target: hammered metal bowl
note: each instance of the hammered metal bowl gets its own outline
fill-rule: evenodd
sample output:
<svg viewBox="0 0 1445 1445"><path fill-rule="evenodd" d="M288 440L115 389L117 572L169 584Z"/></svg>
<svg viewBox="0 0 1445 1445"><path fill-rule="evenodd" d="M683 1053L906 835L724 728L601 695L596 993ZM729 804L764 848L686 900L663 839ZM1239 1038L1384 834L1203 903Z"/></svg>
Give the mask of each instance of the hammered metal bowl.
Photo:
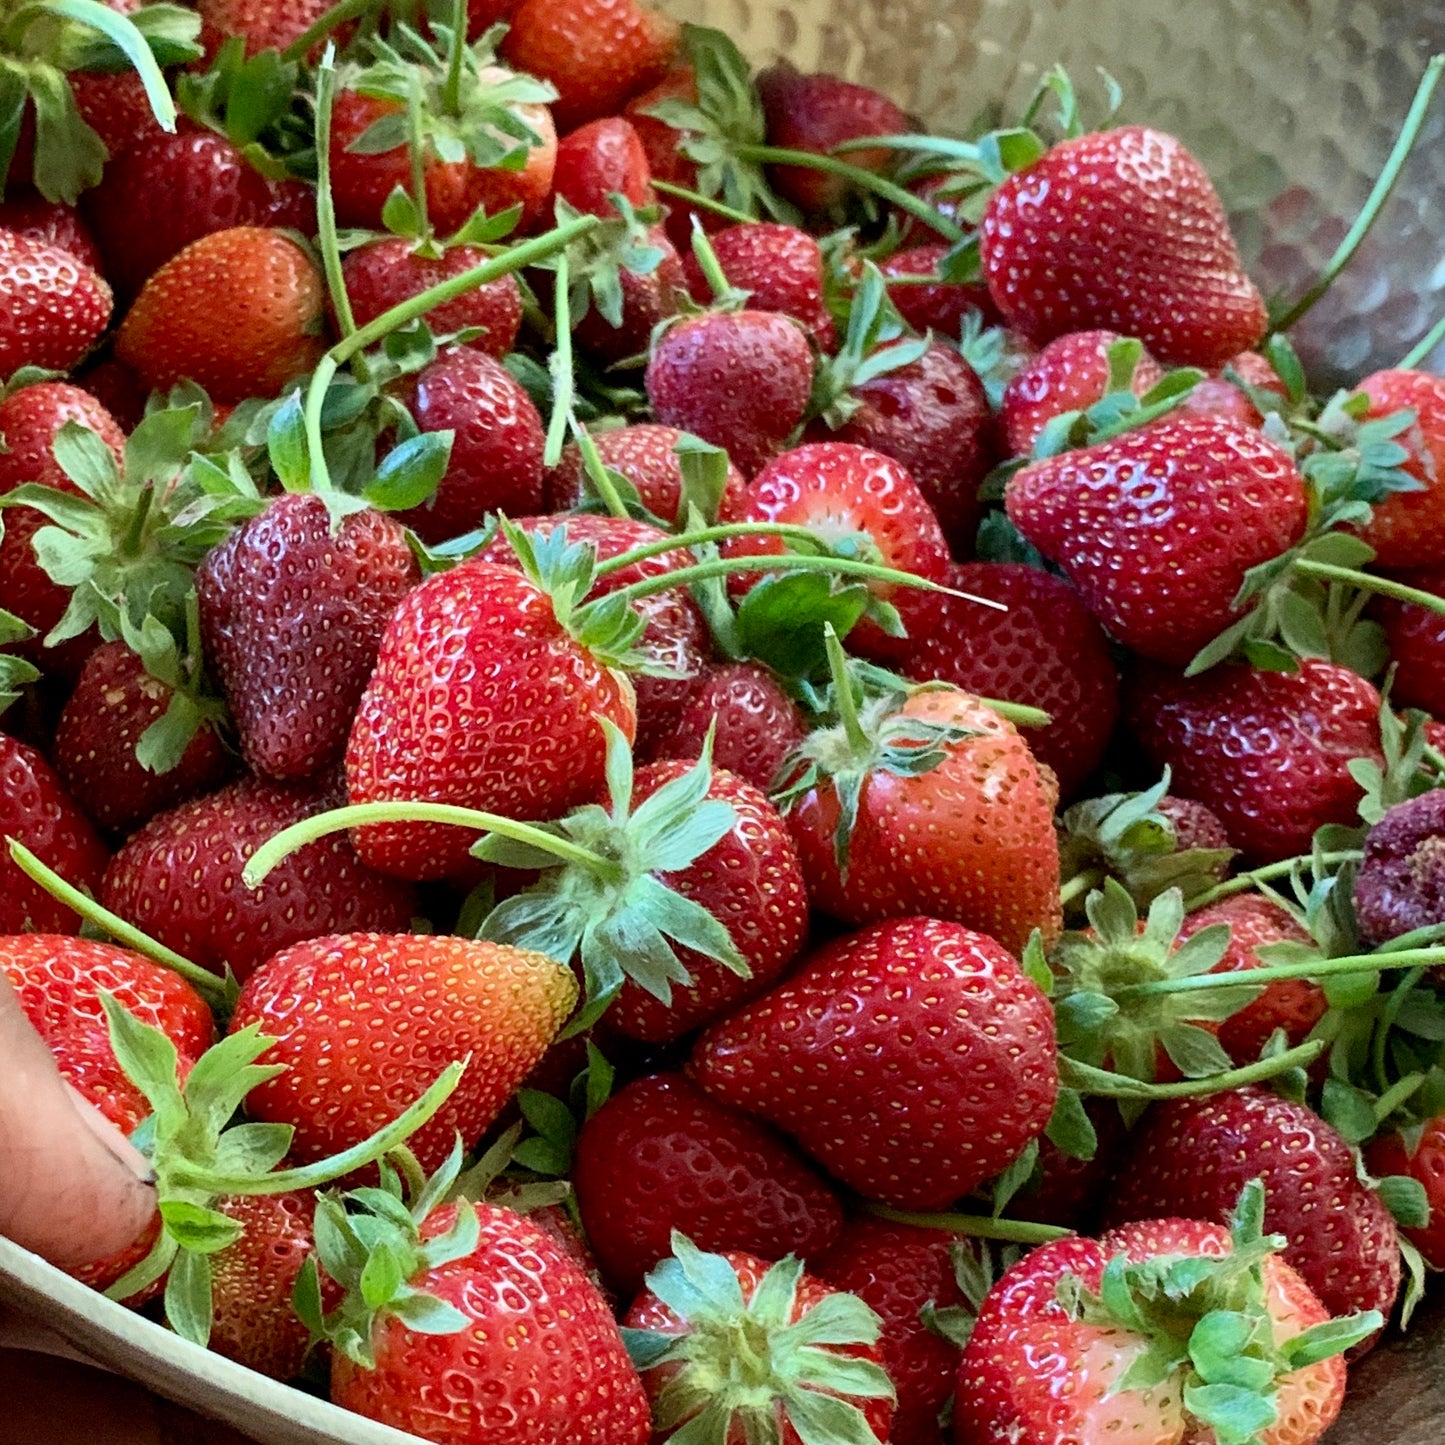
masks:
<svg viewBox="0 0 1445 1445"><path fill-rule="evenodd" d="M1062 60L1087 98L1101 98L1100 67L1119 79L1126 95L1122 120L1155 124L1185 138L1217 180L1252 272L1267 294L1298 295L1332 254L1372 187L1430 55L1445 50L1445 0L1007 0L794 0L666 0L674 14L728 30L757 63L787 57L804 70L827 69L884 89L932 129L960 131L990 112L1017 113L1046 68ZM86 1357L270 1445L400 1445L411 1438L242 1369L94 1294L45 1263L0 1239L0 1303L48 1326ZM1296 337L1319 381L1347 380L1400 359L1445 309L1445 104L1441 99L1373 235ZM1426 1306L1409 1338L1390 1340L1352 1373L1351 1399L1328 1445L1440 1445L1445 1439L1445 1300ZM1445 344L1426 364L1445 365Z"/></svg>

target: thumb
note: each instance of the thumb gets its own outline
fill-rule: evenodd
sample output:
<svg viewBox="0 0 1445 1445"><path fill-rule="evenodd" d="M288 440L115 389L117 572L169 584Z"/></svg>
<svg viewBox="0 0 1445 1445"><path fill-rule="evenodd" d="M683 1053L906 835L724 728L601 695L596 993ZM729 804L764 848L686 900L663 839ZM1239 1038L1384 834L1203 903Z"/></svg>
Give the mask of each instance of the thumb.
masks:
<svg viewBox="0 0 1445 1445"><path fill-rule="evenodd" d="M103 1260L132 1244L154 1217L156 1206L155 1180L149 1164L105 1117L64 1082L48 1048L32 1027L7 979L0 971L0 1158L0 1234L65 1268Z"/></svg>

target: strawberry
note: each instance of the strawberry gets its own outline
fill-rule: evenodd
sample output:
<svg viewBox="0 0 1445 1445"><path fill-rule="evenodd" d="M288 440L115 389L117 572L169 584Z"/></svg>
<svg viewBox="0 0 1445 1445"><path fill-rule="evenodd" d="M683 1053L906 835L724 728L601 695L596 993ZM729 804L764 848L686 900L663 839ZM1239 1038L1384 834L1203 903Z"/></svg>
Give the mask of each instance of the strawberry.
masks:
<svg viewBox="0 0 1445 1445"><path fill-rule="evenodd" d="M511 66L549 80L558 92L553 114L563 131L617 111L630 98L658 82L666 71L680 40L680 29L671 18L634 0L523 0L512 15L501 52Z"/></svg>
<svg viewBox="0 0 1445 1445"><path fill-rule="evenodd" d="M76 384L94 398L126 431L133 430L143 418L149 393L134 372L110 356L86 367L76 378Z"/></svg>
<svg viewBox="0 0 1445 1445"><path fill-rule="evenodd" d="M252 1088L246 1104L254 1119L294 1126L291 1154L302 1162L338 1152L359 1142L401 1112L452 1062L470 1059L461 1082L439 1112L409 1142L425 1168L441 1163L458 1132L468 1143L479 1138L544 1051L571 1010L578 991L569 970L543 956L496 944L450 937L346 933L296 943L271 956L244 984L229 1027L232 1034L255 1022L274 1041L264 1056L268 1063L284 1063L287 1071Z"/></svg>
<svg viewBox="0 0 1445 1445"><path fill-rule="evenodd" d="M1442 839L1445 835L1445 792L1436 789L1394 805L1369 829L1353 890L1354 908L1362 939L1376 948L1414 930L1445 922L1445 872L1441 869Z"/></svg>
<svg viewBox="0 0 1445 1445"><path fill-rule="evenodd" d="M252 396L271 396L293 377L310 369L321 356L322 281L309 258L293 240L278 230L245 225L215 232L198 239L169 260L147 281L116 335L116 356L152 388L164 390L187 378L199 384L218 402L234 404Z"/></svg>
<svg viewBox="0 0 1445 1445"><path fill-rule="evenodd" d="M610 221L572 248L581 253L571 269L575 287L590 299L585 313L577 304L572 307L573 325L578 344L607 366L632 363L647 354L652 336L661 323L676 315L687 290L682 262L664 228L646 221L643 216L630 212L624 220Z"/></svg>
<svg viewBox="0 0 1445 1445"><path fill-rule="evenodd" d="M1157 811L1166 818L1174 834L1176 851L1183 852L1201 850L1210 851L1227 850L1230 846L1227 830L1216 814L1203 804L1193 799L1169 795L1160 798L1156 805Z"/></svg>
<svg viewBox="0 0 1445 1445"><path fill-rule="evenodd" d="M636 129L625 117L611 116L586 123L559 140L553 183L554 192L581 213L611 218L620 214L612 197L618 194L638 209L654 203L649 160Z"/></svg>
<svg viewBox="0 0 1445 1445"><path fill-rule="evenodd" d="M1398 706L1420 708L1433 714L1445 713L1445 617L1417 605L1383 597L1372 603L1372 613L1383 628L1390 657L1396 668L1391 695ZM1395 579L1413 588L1445 598L1445 571L1430 569L1397 574Z"/></svg>
<svg viewBox="0 0 1445 1445"><path fill-rule="evenodd" d="M25 366L64 372L75 366L105 331L112 314L112 291L102 277L70 252L14 231L0 229L0 291L6 302L0 325L0 375L8 377Z"/></svg>
<svg viewBox="0 0 1445 1445"><path fill-rule="evenodd" d="M1203 168L1177 138L1145 127L1133 126L1066 139L1025 169L1007 178L988 201L980 228L981 257L990 292L1005 321L1041 343L1072 331L1106 328L1138 339L1161 361L1210 369L1258 343L1266 327L1265 303L1243 269L1219 198Z"/></svg>
<svg viewBox="0 0 1445 1445"><path fill-rule="evenodd" d="M1158 669L1142 670L1125 692L1125 720L1153 764L1171 768L1176 792L1203 802L1225 824L1231 842L1252 866L1309 851L1314 830L1327 823L1352 825L1361 790L1349 771L1354 758L1368 758L1383 766L1378 721L1381 700L1372 685L1345 668L1309 658L1292 674L1232 664L1190 680Z"/></svg>
<svg viewBox="0 0 1445 1445"><path fill-rule="evenodd" d="M878 698L864 705L860 717L811 735L785 775L784 805L815 908L855 925L924 912L986 933L1011 950L1021 950L1036 927L1050 941L1060 930L1059 860L1053 822L1057 785L1038 765L1014 725L968 693L946 686Z"/></svg>
<svg viewBox="0 0 1445 1445"><path fill-rule="evenodd" d="M803 1445L808 1439L838 1439L873 1445L889 1439L894 1391L880 1363L879 1322L869 1307L807 1275L794 1255L772 1265L748 1253L703 1254L681 1234L675 1234L672 1257L659 1264L625 1318L629 1351L638 1365L658 1423L653 1445L670 1439L775 1440L780 1445ZM748 1342L746 1355L737 1348L740 1339Z"/></svg>
<svg viewBox="0 0 1445 1445"><path fill-rule="evenodd" d="M645 150L652 179L697 192L700 180L698 164L684 152L692 139L691 133L677 128L652 112L666 102L674 102L696 111L701 101L694 67L689 64L676 65L654 86L633 98L625 108L625 116L636 132ZM684 252L689 251L695 224L712 233L729 223L715 212L697 207L669 195L666 227L675 245ZM759 109L757 130L761 136L761 115Z"/></svg>
<svg viewBox="0 0 1445 1445"><path fill-rule="evenodd" d="M831 1174L862 1194L904 1209L942 1208L1004 1169L1044 1129L1054 1104L1058 1080L1050 1008L1037 986L993 939L953 924L916 916L882 923L824 946L772 992L702 1033L689 1066L698 1083L723 1102L763 1117L793 1135Z"/></svg>
<svg viewBox="0 0 1445 1445"><path fill-rule="evenodd" d="M1260 435L1212 418L1170 417L1086 449L1036 461L1009 479L1005 499L1008 515L1023 536L1065 572L1114 639L1149 659L1183 666L1238 616L1235 599L1249 570L1280 555L1304 536L1308 512L1305 485L1289 454Z"/></svg>
<svg viewBox="0 0 1445 1445"><path fill-rule="evenodd" d="M105 906L198 964L219 973L229 967L242 981L273 953L301 940L354 929L399 930L409 925L413 911L412 891L392 880L379 878L361 865L345 837L323 838L291 856L257 889L245 888L240 871L258 847L279 830L322 809L324 797L306 786L276 784L248 778L159 815L127 841L109 865L99 894ZM187 880L184 889L174 886L180 876Z"/></svg>
<svg viewBox="0 0 1445 1445"><path fill-rule="evenodd" d="M1108 329L1068 333L1046 344L1008 384L1003 394L1001 417L1012 456L1030 456L1035 442L1049 421L1067 412L1086 410L1116 388L1109 352L1122 338ZM1141 398L1163 378L1163 369L1146 352L1134 366L1126 387Z"/></svg>
<svg viewBox="0 0 1445 1445"><path fill-rule="evenodd" d="M1084 1097L1083 1106L1094 1135L1093 1157L1085 1159L1064 1150L1045 1134L1041 1139L1038 1158L1031 1176L1007 1204L1009 1216L1022 1221L1035 1221L1081 1233L1093 1233L1110 1184L1128 1144L1129 1132L1115 1099Z"/></svg>
<svg viewBox="0 0 1445 1445"><path fill-rule="evenodd" d="M1100 1239L1062 1239L1038 1249L1008 1270L985 1299L958 1374L953 1438L957 1445L1050 1445L1063 1439L1096 1440L1126 1436L1140 1445L1176 1445L1183 1440L1250 1439L1264 1445L1312 1445L1336 1418L1345 1394L1345 1366L1339 1352L1378 1321L1378 1315L1331 1321L1329 1311L1276 1249L1277 1239L1260 1233L1261 1195L1256 1185L1241 1201L1231 1229L1186 1218L1159 1219L1120 1228ZM1226 1341L1217 1330L1226 1317L1235 1329Z"/></svg>
<svg viewBox="0 0 1445 1445"><path fill-rule="evenodd" d="M846 442L825 442L801 446L770 462L752 481L744 520L803 526L828 543L849 544L866 559L940 583L948 565L948 549L937 519L916 483L902 465L882 453ZM870 607L848 636L855 649L875 659L895 659L907 653L911 638L923 635L937 624L942 594L869 581ZM781 538L748 536L728 543L730 556L771 556L785 551ZM893 608L897 618L889 618L880 608Z"/></svg>
<svg viewBox="0 0 1445 1445"><path fill-rule="evenodd" d="M944 579L951 588L1005 604L1007 612L989 611L961 597L944 596L938 621L917 643L900 667L919 683L938 679L975 694L1040 708L1051 716L1049 725L1025 733L1034 756L1054 771L1062 798L1071 798L1099 765L1118 718L1118 675L1103 632L1065 580L1021 564L980 562L951 566Z"/></svg>
<svg viewBox="0 0 1445 1445"><path fill-rule="evenodd" d="M709 313L679 321L656 338L646 372L646 391L657 422L687 430L724 450L743 473L752 476L776 455L805 414L813 378L813 358L804 331L794 322L775 313L748 310L726 313ZM729 378L726 388L717 384L720 377Z"/></svg>
<svg viewBox="0 0 1445 1445"><path fill-rule="evenodd" d="M209 60L229 37L241 36L247 57L266 49L284 51L331 8L324 0L237 0L198 0L197 8L201 17L201 42Z"/></svg>
<svg viewBox="0 0 1445 1445"><path fill-rule="evenodd" d="M1201 379L1180 404L1180 410L1191 414L1216 416L1246 426L1262 425L1263 417L1248 393L1229 377L1229 372L1258 392L1275 394L1283 403L1290 400L1287 387L1270 361L1258 351L1245 351L1234 357L1219 371Z"/></svg>
<svg viewBox="0 0 1445 1445"><path fill-rule="evenodd" d="M204 647L228 700L245 760L259 775L283 781L316 778L339 763L386 624L396 606L420 577L401 525L371 508L349 515L335 527L320 496L289 493L276 498L208 554L195 575Z"/></svg>
<svg viewBox="0 0 1445 1445"><path fill-rule="evenodd" d="M434 257L404 237L381 239L348 253L343 263L343 275L356 324L364 327L388 310L415 295L482 264L488 256L479 246L464 244L448 246ZM466 342L467 346L499 360L514 348L522 319L522 299L516 277L508 274L429 311L423 319L438 336L476 328L482 333Z"/></svg>
<svg viewBox="0 0 1445 1445"><path fill-rule="evenodd" d="M655 758L691 759L700 756L710 731L714 733L713 757L717 766L740 776L764 792L771 787L787 755L802 742L808 730L795 703L766 669L754 663L733 663L707 669L694 684L671 731L654 742L651 752Z"/></svg>
<svg viewBox="0 0 1445 1445"><path fill-rule="evenodd" d="M462 1445L489 1437L489 1445L647 1445L651 1428L647 1403L606 1302L576 1263L537 1221L492 1204L439 1204L457 1173L452 1164L407 1208L394 1191L384 1207L379 1191L356 1195L351 1213L340 1200L324 1198L318 1206L316 1230L323 1268L345 1288L341 1304L324 1318L316 1275L310 1273L304 1315L313 1331L333 1340L330 1398L345 1408L425 1439ZM388 1259L388 1287L378 1286L376 1258ZM364 1199L369 1212L353 1212Z"/></svg>
<svg viewBox="0 0 1445 1445"><path fill-rule="evenodd" d="M1404 1176L1418 1180L1427 1193L1428 1221L1424 1227L1403 1229L1402 1233L1420 1252L1429 1266L1436 1270L1445 1267L1445 1191L1441 1188L1445 1175L1445 1118L1436 1115L1407 1130L1382 1134L1368 1145L1365 1158L1370 1172L1377 1178Z"/></svg>
<svg viewBox="0 0 1445 1445"><path fill-rule="evenodd" d="M816 239L796 227L774 223L753 223L728 226L708 238L724 275L731 286L749 293L749 306L760 311L776 312L795 318L816 341L821 351L831 351L837 343L836 325L824 302L823 257ZM696 257L690 253L684 261L688 286L695 300L705 305L713 296Z"/></svg>
<svg viewBox="0 0 1445 1445"><path fill-rule="evenodd" d="M960 336L965 318L971 313L977 313L987 323L995 323L999 319L986 287L981 284L955 283L939 279L936 283L918 284L911 278L936 276L949 248L940 242L908 247L879 262L879 268L885 279L905 278L888 287L888 297L910 327L921 333L931 331L948 340Z"/></svg>
<svg viewBox="0 0 1445 1445"><path fill-rule="evenodd" d="M96 893L109 854L87 817L67 794L58 777L37 751L0 731L0 839L15 838L72 886ZM7 853L0 853L0 934L17 934L27 931L51 934L78 934L81 922L75 913L23 874Z"/></svg>
<svg viewBox="0 0 1445 1445"><path fill-rule="evenodd" d="M489 511L529 516L542 506L544 430L538 411L524 389L501 364L488 355L468 347L449 347L418 375L412 412L420 430L455 432L447 470L431 499L397 517L429 543L441 542L479 527Z"/></svg>
<svg viewBox="0 0 1445 1445"><path fill-rule="evenodd" d="M38 243L66 252L98 275L108 272L94 238L76 208L57 202L51 202L37 194L11 191L0 204L0 230L16 233Z"/></svg>
<svg viewBox="0 0 1445 1445"><path fill-rule="evenodd" d="M1174 1215L1214 1221L1226 1217L1245 1182L1260 1177L1266 1189L1265 1225L1288 1240L1282 1254L1330 1311L1375 1310L1388 1315L1401 1282L1396 1226L1381 1198L1359 1180L1351 1151L1342 1138L1310 1109L1253 1086L1203 1098L1169 1100L1152 1106L1109 1193L1108 1218L1117 1222Z"/></svg>
<svg viewBox="0 0 1445 1445"><path fill-rule="evenodd" d="M669 1253L671 1232L681 1230L702 1248L794 1253L809 1259L832 1246L843 1227L842 1207L829 1184L774 1132L752 1118L716 1102L682 1075L658 1074L627 1085L586 1122L578 1139L573 1178L583 1227L609 1279L628 1298L640 1291L645 1274Z"/></svg>
<svg viewBox="0 0 1445 1445"><path fill-rule="evenodd" d="M1410 408L1416 415L1415 425L1399 439L1411 454L1404 468L1424 489L1392 492L1375 506L1373 518L1360 533L1375 550L1377 565L1387 568L1431 567L1438 563L1445 544L1445 487L1441 481L1445 468L1445 379L1422 371L1393 370L1374 373L1363 380L1358 389L1370 399L1366 421Z"/></svg>
<svg viewBox="0 0 1445 1445"><path fill-rule="evenodd" d="M768 145L826 156L843 142L874 136L902 133L910 129L904 112L881 92L827 73L803 74L786 61L760 72L756 85L766 120ZM840 205L849 195L850 183L841 177L801 165L770 166L770 177L778 192L805 210L819 211ZM893 153L882 149L850 151L845 159L854 166L873 171L885 170Z"/></svg>
<svg viewBox="0 0 1445 1445"><path fill-rule="evenodd" d="M126 834L158 813L221 785L232 769L231 759L212 721L195 730L175 767L161 772L145 766L137 755L147 731L165 717L176 695L174 689L148 674L141 659L120 641L105 643L92 652L57 722L52 755L60 780L97 826L112 834Z"/></svg>

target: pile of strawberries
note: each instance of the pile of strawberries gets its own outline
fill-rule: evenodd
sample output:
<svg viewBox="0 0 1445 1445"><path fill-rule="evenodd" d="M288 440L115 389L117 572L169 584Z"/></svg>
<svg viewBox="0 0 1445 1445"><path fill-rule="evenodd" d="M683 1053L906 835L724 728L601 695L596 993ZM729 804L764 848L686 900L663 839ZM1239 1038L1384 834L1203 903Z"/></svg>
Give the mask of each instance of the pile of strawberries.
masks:
<svg viewBox="0 0 1445 1445"><path fill-rule="evenodd" d="M82 1277L197 1343L431 1441L500 1445L1061 1445L1311 1445L1339 1413L1347 1369L1445 1262L1445 382L1418 368L1440 337L1336 396L1316 396L1285 333L1327 283L1271 312L1244 271L1212 183L1179 140L1087 111L1059 71L1018 125L966 139L925 135L875 90L779 65L754 75L730 39L623 0L65 1L10 18L0 214L0 694L0 968L67 1078L153 1161L159 1210L142 1239ZM1398 171L1443 68L1435 63L1391 161Z"/></svg>

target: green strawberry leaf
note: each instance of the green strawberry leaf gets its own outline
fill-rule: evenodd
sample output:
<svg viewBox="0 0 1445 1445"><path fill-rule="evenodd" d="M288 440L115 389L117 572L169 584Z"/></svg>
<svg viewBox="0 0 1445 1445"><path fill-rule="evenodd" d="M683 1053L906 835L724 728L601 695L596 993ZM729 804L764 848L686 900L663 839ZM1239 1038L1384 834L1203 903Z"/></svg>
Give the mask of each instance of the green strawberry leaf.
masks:
<svg viewBox="0 0 1445 1445"><path fill-rule="evenodd" d="M170 1268L164 1294L164 1305L167 1321L177 1335L204 1349L209 1343L213 1322L212 1267L208 1253L183 1247Z"/></svg>

